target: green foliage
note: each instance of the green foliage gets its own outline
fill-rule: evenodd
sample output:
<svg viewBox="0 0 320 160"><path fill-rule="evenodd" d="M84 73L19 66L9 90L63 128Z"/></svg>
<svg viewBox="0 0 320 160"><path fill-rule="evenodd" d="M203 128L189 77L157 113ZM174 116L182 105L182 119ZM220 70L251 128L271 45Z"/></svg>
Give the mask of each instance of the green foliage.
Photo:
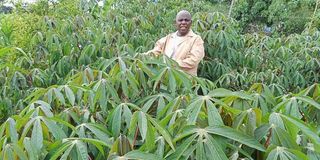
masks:
<svg viewBox="0 0 320 160"><path fill-rule="evenodd" d="M238 20L239 20L242 27L245 31L252 30L250 29L257 30L250 25L266 25L272 27L274 34L281 33L289 34L292 33L301 33L305 28L308 22L310 22L313 12L317 2L316 0L297 0L293 1L279 0L260 0L256 1L248 0L239 0L235 2L235 6L233 10L233 17Z"/></svg>
<svg viewBox="0 0 320 160"><path fill-rule="evenodd" d="M127 1L104 1L102 6L95 1L65 1L50 5L44 0L30 7L5 16L9 23L1 22L0 43L0 114L3 122L0 127L0 153L2 159L211 159L308 159L315 159L320 156L319 123L320 118L319 51L319 31L312 27L301 34L294 34L287 37L272 37L255 34L240 34L241 29L238 22L218 12L211 12L212 4L204 1L175 1L167 0L152 2L145 0L133 0L129 6ZM193 13L193 30L201 34L205 42L206 56L200 67L200 77L194 77L182 72L174 61L165 56L154 57L139 54L152 48L156 39L174 30L172 22L177 11L184 7ZM30 26L18 26L29 22L38 19ZM255 8L260 11L264 4L256 4ZM16 21L10 19L19 15L25 15ZM38 9L47 6L46 10ZM143 11L141 4L145 4Z"/></svg>

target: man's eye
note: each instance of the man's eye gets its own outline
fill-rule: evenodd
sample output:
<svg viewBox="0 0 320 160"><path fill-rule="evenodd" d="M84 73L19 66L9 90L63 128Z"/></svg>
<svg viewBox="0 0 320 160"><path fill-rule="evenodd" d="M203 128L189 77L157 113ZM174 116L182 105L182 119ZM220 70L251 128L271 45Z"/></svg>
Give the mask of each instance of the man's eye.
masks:
<svg viewBox="0 0 320 160"><path fill-rule="evenodd" d="M184 21L189 22L191 20L187 19L181 19L177 20L180 22Z"/></svg>

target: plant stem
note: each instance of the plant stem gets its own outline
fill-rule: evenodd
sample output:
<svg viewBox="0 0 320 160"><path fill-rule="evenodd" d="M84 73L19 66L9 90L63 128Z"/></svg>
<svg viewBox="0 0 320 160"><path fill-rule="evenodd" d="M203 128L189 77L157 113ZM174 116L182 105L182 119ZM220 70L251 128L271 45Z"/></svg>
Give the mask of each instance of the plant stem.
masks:
<svg viewBox="0 0 320 160"><path fill-rule="evenodd" d="M267 149L270 143L270 141L272 134L272 128L270 128L269 131L268 138L267 136L267 141L266 141L264 146L265 146Z"/></svg>
<svg viewBox="0 0 320 160"><path fill-rule="evenodd" d="M232 0L231 3L231 4L228 14L228 18L232 17L231 16L232 10L235 0Z"/></svg>
<svg viewBox="0 0 320 160"><path fill-rule="evenodd" d="M135 135L134 136L134 140L132 146L133 150L136 142L136 141L139 129L140 128L136 127Z"/></svg>

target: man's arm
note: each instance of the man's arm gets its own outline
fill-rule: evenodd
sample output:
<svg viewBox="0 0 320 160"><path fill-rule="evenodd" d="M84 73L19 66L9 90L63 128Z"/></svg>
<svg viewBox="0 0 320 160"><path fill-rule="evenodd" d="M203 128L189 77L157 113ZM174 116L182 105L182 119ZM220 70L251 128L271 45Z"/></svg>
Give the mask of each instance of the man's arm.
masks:
<svg viewBox="0 0 320 160"><path fill-rule="evenodd" d="M192 47L190 52L186 57L185 59L177 61L177 62L181 68L191 69L192 68L196 67L203 58L205 54L204 49L204 43L201 37L197 37Z"/></svg>
<svg viewBox="0 0 320 160"><path fill-rule="evenodd" d="M162 53L164 49L167 37L164 37L162 38L156 42L155 47L151 50L150 50L144 54L150 54L152 53L156 55L157 56L161 54L162 54Z"/></svg>

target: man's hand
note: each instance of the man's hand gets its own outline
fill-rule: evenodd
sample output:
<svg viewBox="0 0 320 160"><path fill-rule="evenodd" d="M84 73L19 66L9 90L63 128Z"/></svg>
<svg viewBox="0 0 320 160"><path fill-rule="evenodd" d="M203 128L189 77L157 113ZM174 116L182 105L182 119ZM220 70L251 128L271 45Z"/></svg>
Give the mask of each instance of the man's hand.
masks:
<svg viewBox="0 0 320 160"><path fill-rule="evenodd" d="M160 54L152 50L151 50L143 53L141 54L145 55L148 55L151 56L149 55L154 56L158 56Z"/></svg>

